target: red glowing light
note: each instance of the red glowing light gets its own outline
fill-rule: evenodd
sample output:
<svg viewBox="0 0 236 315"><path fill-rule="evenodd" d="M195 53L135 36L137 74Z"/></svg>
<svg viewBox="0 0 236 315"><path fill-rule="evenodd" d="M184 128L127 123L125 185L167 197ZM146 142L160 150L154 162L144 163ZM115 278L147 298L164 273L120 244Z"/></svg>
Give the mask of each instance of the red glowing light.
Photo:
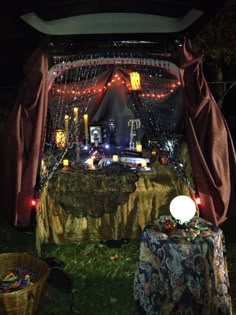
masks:
<svg viewBox="0 0 236 315"><path fill-rule="evenodd" d="M31 202L31 206L34 207L37 205L37 200L36 199L32 199Z"/></svg>
<svg viewBox="0 0 236 315"><path fill-rule="evenodd" d="M195 201L197 205L200 205L201 204L201 200L200 197L195 197Z"/></svg>

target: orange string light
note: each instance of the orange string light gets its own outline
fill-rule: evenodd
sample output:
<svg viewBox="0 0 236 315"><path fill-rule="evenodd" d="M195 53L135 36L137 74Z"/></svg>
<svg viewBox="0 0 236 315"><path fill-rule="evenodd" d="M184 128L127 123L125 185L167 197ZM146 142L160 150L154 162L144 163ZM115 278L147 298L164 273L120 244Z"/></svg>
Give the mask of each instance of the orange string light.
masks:
<svg viewBox="0 0 236 315"><path fill-rule="evenodd" d="M68 88L64 90L57 88L56 91L59 94L64 94L71 95L69 94L76 95L83 95L92 93L96 94L97 93L101 93L102 89L100 88L98 89L94 88L91 90L90 86L82 91L75 91L74 87L72 88ZM169 86L169 93L157 93L159 94L153 93L143 93L142 92L141 97L147 98L162 99L167 97L172 93L174 93L174 90L180 86L181 86L180 80L175 83L171 83ZM113 78L104 86L103 86L103 90L105 90L108 88L112 86L112 84L116 83L121 80L120 76L118 74L114 74ZM125 82L123 79L121 82L126 88L130 90L132 88L130 84ZM55 92L55 89L52 91Z"/></svg>

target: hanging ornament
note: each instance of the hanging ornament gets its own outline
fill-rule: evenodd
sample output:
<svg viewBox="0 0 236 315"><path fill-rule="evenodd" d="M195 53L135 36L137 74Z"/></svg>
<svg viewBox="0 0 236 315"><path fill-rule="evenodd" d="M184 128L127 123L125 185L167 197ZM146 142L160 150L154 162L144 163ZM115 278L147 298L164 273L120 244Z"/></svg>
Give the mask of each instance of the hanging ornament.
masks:
<svg viewBox="0 0 236 315"><path fill-rule="evenodd" d="M163 156L160 157L160 161L161 165L167 165L168 163L168 158L167 157L163 155Z"/></svg>

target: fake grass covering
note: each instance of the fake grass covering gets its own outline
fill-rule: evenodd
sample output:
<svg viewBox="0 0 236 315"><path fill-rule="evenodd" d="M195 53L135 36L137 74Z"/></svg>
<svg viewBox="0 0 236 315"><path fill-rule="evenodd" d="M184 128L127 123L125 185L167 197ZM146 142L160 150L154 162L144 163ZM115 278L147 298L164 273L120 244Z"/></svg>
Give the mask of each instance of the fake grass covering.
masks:
<svg viewBox="0 0 236 315"><path fill-rule="evenodd" d="M73 293L64 289L55 288L50 285L48 293L40 305L39 311L37 315L72 315L76 314L85 315L137 315L137 311L133 299L133 282L134 274L139 252L139 240L134 240L122 244L121 248L111 248L104 244L98 241L89 241L78 244L58 246L59 245L43 245L42 252L43 257L57 257L65 263L65 272L73 277ZM10 226L0 222L0 253L9 252L26 252L33 255L36 255L34 234L26 234L16 230ZM230 224L226 224L223 229L226 237L227 258L230 283L230 289L233 305L233 315L236 315L236 273L235 269L236 253L236 235L234 231L236 225L235 221Z"/></svg>

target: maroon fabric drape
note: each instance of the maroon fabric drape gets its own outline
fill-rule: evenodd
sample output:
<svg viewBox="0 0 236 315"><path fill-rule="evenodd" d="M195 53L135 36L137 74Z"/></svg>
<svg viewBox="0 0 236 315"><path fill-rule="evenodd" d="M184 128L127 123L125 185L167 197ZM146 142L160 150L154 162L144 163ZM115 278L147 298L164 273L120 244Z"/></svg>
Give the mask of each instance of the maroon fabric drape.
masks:
<svg viewBox="0 0 236 315"><path fill-rule="evenodd" d="M30 223L32 206L30 202L34 194L34 190L37 178L37 173L45 138L48 94L48 59L45 47L45 43L42 43L34 52L26 64L24 70L24 78L19 90L18 96L14 107L7 122L1 146L2 150L1 158L2 172L0 180L1 188L1 196L0 200L1 206L0 210L10 223L21 226L28 226Z"/></svg>
<svg viewBox="0 0 236 315"><path fill-rule="evenodd" d="M221 223L226 219L236 215L236 168L235 151L232 139L226 123L223 116L214 99L209 89L203 73L203 64L202 56L198 57L194 57L188 46L187 40L183 47L182 63L180 73L185 95L185 132L188 143L194 178L198 192L202 201L202 205L200 209L200 215L205 219L217 225Z"/></svg>

